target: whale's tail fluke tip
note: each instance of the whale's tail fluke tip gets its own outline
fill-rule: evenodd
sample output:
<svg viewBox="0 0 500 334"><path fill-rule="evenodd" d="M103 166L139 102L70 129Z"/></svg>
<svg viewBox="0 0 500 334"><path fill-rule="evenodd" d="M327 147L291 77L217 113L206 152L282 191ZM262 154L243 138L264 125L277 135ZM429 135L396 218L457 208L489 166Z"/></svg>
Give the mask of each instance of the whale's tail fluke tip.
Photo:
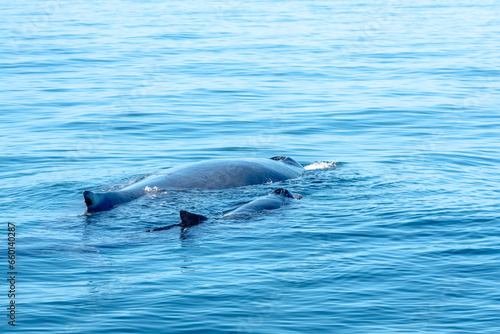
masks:
<svg viewBox="0 0 500 334"><path fill-rule="evenodd" d="M180 210L180 213L179 211L181 221L179 226L182 228L186 228L188 227L197 225L208 219L208 218L202 215L195 214L184 210Z"/></svg>

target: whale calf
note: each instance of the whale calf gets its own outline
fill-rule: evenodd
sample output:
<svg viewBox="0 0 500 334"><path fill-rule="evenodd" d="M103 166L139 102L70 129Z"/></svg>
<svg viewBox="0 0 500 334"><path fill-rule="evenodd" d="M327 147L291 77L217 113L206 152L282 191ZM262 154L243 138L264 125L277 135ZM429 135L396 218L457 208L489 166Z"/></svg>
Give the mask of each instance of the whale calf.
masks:
<svg viewBox="0 0 500 334"><path fill-rule="evenodd" d="M156 187L161 189L170 190L209 189L222 189L276 182L282 181L299 177L305 171L304 167L289 157L278 156L268 159L261 158L249 159L219 159L193 163L169 169L167 174L152 176L117 191L101 192L84 191L83 195L86 206L86 213L90 213L108 210L119 204L129 202L146 194L146 187L152 188Z"/></svg>
<svg viewBox="0 0 500 334"><path fill-rule="evenodd" d="M295 194L293 194L285 188L278 188L268 195L260 197L233 210L221 217L220 219L229 218L237 216L244 216L267 211L277 209L294 200L302 198L302 196ZM180 212L180 222L176 224L160 227L144 231L145 232L153 232L171 229L171 228L179 226L183 232L188 228L199 224L209 219L202 215L191 213L182 209Z"/></svg>
<svg viewBox="0 0 500 334"><path fill-rule="evenodd" d="M247 215L264 211L277 209L293 200L302 198L300 195L293 194L286 189L282 188L278 188L268 195L260 197L246 204L241 206L234 210L224 215L223 218L227 217Z"/></svg>

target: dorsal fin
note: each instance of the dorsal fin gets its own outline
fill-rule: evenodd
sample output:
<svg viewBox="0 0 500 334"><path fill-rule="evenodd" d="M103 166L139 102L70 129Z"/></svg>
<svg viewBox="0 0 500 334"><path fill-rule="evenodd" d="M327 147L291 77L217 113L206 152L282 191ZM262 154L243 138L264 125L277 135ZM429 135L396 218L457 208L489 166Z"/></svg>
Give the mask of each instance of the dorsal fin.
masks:
<svg viewBox="0 0 500 334"><path fill-rule="evenodd" d="M270 159L277 161L281 161L281 162L297 167L302 168L304 167L292 158L283 156L277 156L270 158Z"/></svg>
<svg viewBox="0 0 500 334"><path fill-rule="evenodd" d="M202 222L207 220L208 218L202 215L195 214L184 210L180 210L180 213L179 211L181 221L179 226L182 227L188 227L200 224Z"/></svg>
<svg viewBox="0 0 500 334"><path fill-rule="evenodd" d="M279 188L275 190L274 189L273 193L281 195L282 195L286 196L284 197L295 198L287 189L283 188Z"/></svg>

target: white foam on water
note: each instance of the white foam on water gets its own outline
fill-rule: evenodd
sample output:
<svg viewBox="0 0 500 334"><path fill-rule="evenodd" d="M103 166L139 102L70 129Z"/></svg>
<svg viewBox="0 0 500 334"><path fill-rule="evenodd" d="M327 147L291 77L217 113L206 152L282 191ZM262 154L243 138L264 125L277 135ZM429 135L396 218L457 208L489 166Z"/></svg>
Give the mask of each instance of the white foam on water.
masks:
<svg viewBox="0 0 500 334"><path fill-rule="evenodd" d="M155 193L160 191L161 189L156 186L152 187L146 186L144 189L146 193Z"/></svg>
<svg viewBox="0 0 500 334"><path fill-rule="evenodd" d="M307 170L321 170L333 168L337 167L339 164L334 160L330 161L318 161L304 167Z"/></svg>

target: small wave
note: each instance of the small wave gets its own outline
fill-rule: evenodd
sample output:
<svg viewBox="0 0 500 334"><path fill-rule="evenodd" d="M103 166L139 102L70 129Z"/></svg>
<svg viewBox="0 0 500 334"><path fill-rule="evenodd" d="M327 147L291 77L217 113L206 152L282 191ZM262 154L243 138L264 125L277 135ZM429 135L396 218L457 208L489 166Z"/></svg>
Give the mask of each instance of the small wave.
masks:
<svg viewBox="0 0 500 334"><path fill-rule="evenodd" d="M304 166L305 169L308 170L321 170L335 168L339 166L339 163L334 160L330 161L318 161L313 163L309 165Z"/></svg>

